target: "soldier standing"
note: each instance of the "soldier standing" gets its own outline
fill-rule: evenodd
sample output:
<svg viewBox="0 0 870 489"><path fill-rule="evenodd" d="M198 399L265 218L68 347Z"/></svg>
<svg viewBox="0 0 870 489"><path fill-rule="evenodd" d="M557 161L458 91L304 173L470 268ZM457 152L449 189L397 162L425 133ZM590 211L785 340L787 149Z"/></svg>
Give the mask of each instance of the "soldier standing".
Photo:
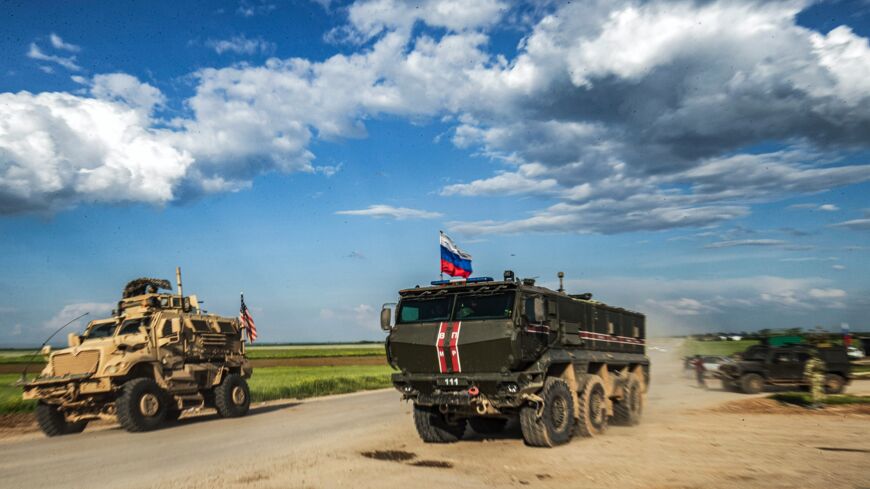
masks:
<svg viewBox="0 0 870 489"><path fill-rule="evenodd" d="M696 355L692 362L692 366L694 367L698 386L706 389L705 374L706 369L703 362L703 358L699 355Z"/></svg>
<svg viewBox="0 0 870 489"><path fill-rule="evenodd" d="M805 363L804 370L804 380L810 385L811 401L811 408L816 409L820 408L824 399L824 375L825 369L823 361L815 354L812 354Z"/></svg>

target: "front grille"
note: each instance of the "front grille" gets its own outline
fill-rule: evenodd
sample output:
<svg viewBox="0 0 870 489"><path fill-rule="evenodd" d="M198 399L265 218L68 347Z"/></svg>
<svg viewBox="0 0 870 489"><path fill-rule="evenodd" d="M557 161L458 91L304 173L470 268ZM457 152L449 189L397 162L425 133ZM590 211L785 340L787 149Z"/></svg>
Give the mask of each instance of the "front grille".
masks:
<svg viewBox="0 0 870 489"><path fill-rule="evenodd" d="M205 347L218 348L222 348L226 346L227 342L227 337L223 334L206 333L204 334L198 334L202 346Z"/></svg>
<svg viewBox="0 0 870 489"><path fill-rule="evenodd" d="M77 355L72 353L61 353L53 355L51 361L54 376L60 376L82 374L89 374L96 371L99 361L99 351L95 350L85 350L79 352Z"/></svg>

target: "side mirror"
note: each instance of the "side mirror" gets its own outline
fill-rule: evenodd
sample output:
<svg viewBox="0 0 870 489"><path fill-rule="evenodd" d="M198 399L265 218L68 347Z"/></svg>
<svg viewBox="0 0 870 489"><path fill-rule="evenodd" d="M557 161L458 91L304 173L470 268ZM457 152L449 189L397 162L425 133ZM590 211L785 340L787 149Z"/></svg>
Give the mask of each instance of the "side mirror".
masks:
<svg viewBox="0 0 870 489"><path fill-rule="evenodd" d="M391 304L384 304L380 313L380 317L381 329L385 331L392 331L392 311L390 307Z"/></svg>
<svg viewBox="0 0 870 489"><path fill-rule="evenodd" d="M51 347L50 345L46 345L41 348L40 353L41 355L46 356L50 355L51 351Z"/></svg>
<svg viewBox="0 0 870 489"><path fill-rule="evenodd" d="M544 302L543 298L539 297L534 297L534 319L536 323L540 323L544 322L546 313L545 311Z"/></svg>
<svg viewBox="0 0 870 489"><path fill-rule="evenodd" d="M81 336L75 333L69 333L68 336L68 343L69 347L76 347L80 345L81 343Z"/></svg>

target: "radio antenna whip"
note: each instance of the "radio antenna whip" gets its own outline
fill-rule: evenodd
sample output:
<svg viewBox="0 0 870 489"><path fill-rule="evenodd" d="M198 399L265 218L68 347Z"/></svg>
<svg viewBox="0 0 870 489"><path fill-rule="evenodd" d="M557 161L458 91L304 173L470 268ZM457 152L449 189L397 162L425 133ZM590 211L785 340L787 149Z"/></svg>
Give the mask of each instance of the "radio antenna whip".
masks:
<svg viewBox="0 0 870 489"><path fill-rule="evenodd" d="M26 377L27 371L29 367L33 362L36 356L41 352L43 347L58 333L65 328L74 322L89 314L89 311L82 314L71 320L59 328L50 335L30 358L23 371L20 381L22 383L26 382Z"/></svg>

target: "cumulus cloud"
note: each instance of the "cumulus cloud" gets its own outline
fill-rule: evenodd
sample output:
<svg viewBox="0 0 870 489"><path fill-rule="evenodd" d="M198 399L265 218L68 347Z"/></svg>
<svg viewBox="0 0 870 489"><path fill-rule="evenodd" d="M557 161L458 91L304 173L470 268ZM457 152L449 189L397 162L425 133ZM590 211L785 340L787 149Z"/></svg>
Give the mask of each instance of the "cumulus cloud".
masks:
<svg viewBox="0 0 870 489"><path fill-rule="evenodd" d="M250 39L242 35L234 36L228 39L209 39L205 41L205 45L219 54L231 53L251 55L259 53L264 54L268 54L274 52L276 45L261 38Z"/></svg>
<svg viewBox="0 0 870 489"><path fill-rule="evenodd" d="M161 181L165 192L124 192L128 200L163 203L197 192L231 191L248 188L255 176L270 172L316 172L312 141L366 137L365 120L391 115L416 121L443 117L455 122L452 141L457 146L491 158L503 165L490 177L450 184L440 190L444 196L487 196L536 195L548 200L542 208L514 221L456 222L451 229L469 234L528 232L619 232L705 226L748 215L752 205L870 180L870 164L841 164L843 153L867 148L870 115L870 45L845 25L823 34L798 25L795 17L805 6L802 2L727 1L573 2L535 10L526 34L511 57L492 53L489 34L514 8L498 0L418 0L361 0L340 11L348 19L341 32L360 45L320 61L272 58L259 65L243 64L194 72L194 95L185 101L186 115L165 122L152 115L163 95L122 77L92 81L91 96L63 94L2 94L19 104L2 106L2 117L58 121L39 96L65 102L65 113L83 112L58 124L43 123L41 132L53 155L38 173L14 143L19 137L0 132L0 186L6 209L31 209L27 173L55 175L35 188L53 204L120 200L96 187L93 195L79 191L78 180L109 157L80 159L81 145L66 144L91 106L126 115L124 136L90 136L100 140L135 136L160 149L159 168L172 168ZM258 41L245 38L212 46L227 53L263 50ZM272 3L241 2L242 16L273 8ZM121 189L149 181L131 170ZM747 150L763 143L779 147L764 153ZM49 61L36 45L34 55ZM432 29L413 29L421 23Z"/></svg>
<svg viewBox="0 0 870 489"><path fill-rule="evenodd" d="M84 97L61 93L0 93L0 215L27 211L48 212L81 202L115 203L124 202L144 202L162 205L174 199L173 189L184 176L193 159L189 153L172 145L167 138L167 131L151 128L150 110L161 99L153 87L133 81L125 76L109 76L94 80L95 97Z"/></svg>
<svg viewBox="0 0 870 489"><path fill-rule="evenodd" d="M396 220L419 219L434 219L442 216L441 213L415 209L402 207L396 207L388 205L376 204L364 209L336 211L336 215L341 215L364 216L378 218L391 218Z"/></svg>

